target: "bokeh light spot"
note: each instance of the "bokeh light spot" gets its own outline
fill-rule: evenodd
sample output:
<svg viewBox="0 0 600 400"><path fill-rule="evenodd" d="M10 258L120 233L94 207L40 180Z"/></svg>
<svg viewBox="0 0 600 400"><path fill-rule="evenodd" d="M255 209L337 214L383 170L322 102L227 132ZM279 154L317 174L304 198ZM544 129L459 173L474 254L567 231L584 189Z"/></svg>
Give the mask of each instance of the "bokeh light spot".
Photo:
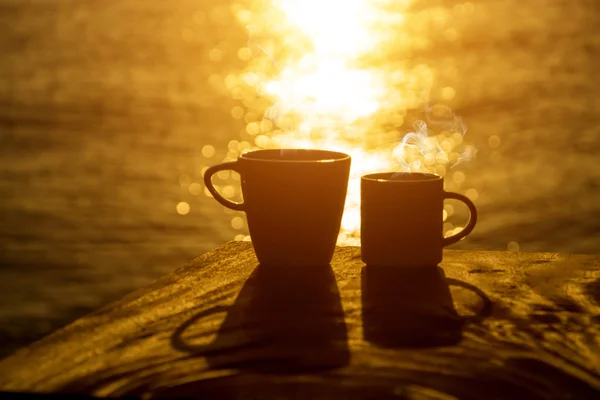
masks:
<svg viewBox="0 0 600 400"><path fill-rule="evenodd" d="M211 86L216 89L220 89L223 87L224 83L223 78L218 74L212 74L208 77L208 81Z"/></svg>
<svg viewBox="0 0 600 400"><path fill-rule="evenodd" d="M244 117L244 121L248 123L257 121L259 119L257 114L252 112L247 112Z"/></svg>
<svg viewBox="0 0 600 400"><path fill-rule="evenodd" d="M253 15L251 11L249 10L241 10L237 12L236 16L241 23L246 24L250 23L251 20Z"/></svg>
<svg viewBox="0 0 600 400"><path fill-rule="evenodd" d="M223 54L223 53L220 49L216 48L210 50L209 55L210 60L214 62L218 62L222 60Z"/></svg>
<svg viewBox="0 0 600 400"><path fill-rule="evenodd" d="M222 191L222 195L227 198L233 197L234 196L236 192L235 187L231 185L228 185L224 187Z"/></svg>
<svg viewBox="0 0 600 400"><path fill-rule="evenodd" d="M237 140L230 140L228 144L228 149L231 151L239 151L239 146L240 142Z"/></svg>
<svg viewBox="0 0 600 400"><path fill-rule="evenodd" d="M245 112L243 108L239 106L232 107L231 114L234 119L242 119L244 116Z"/></svg>
<svg viewBox="0 0 600 400"><path fill-rule="evenodd" d="M177 213L181 215L185 215L189 213L190 211L190 205L186 202L179 202L176 207L176 209Z"/></svg>
<svg viewBox="0 0 600 400"><path fill-rule="evenodd" d="M194 40L195 39L195 35L194 31L188 28L182 30L181 35L182 39L186 42L190 42Z"/></svg>
<svg viewBox="0 0 600 400"><path fill-rule="evenodd" d="M489 136L488 143L491 148L498 148L501 144L501 139L500 137L496 135Z"/></svg>
<svg viewBox="0 0 600 400"><path fill-rule="evenodd" d="M392 117L391 122L394 126L399 127L401 127L404 123L404 116L396 114Z"/></svg>
<svg viewBox="0 0 600 400"><path fill-rule="evenodd" d="M478 193L476 189L470 188L465 191L465 196L469 198L470 200L475 201L476 201L478 197Z"/></svg>
<svg viewBox="0 0 600 400"><path fill-rule="evenodd" d="M191 195L200 195L202 192L203 188L201 184L199 183L191 183L188 189Z"/></svg>
<svg viewBox="0 0 600 400"><path fill-rule="evenodd" d="M227 23L227 15L225 9L221 7L216 7L210 12L210 17L213 21L218 23L223 24Z"/></svg>
<svg viewBox="0 0 600 400"><path fill-rule="evenodd" d="M223 170L216 173L217 177L222 180L226 180L230 178L230 175L232 173L228 170Z"/></svg>
<svg viewBox="0 0 600 400"><path fill-rule="evenodd" d="M246 47L243 47L239 49L237 54L238 58L242 61L248 61L251 57L251 53L250 49Z"/></svg>
<svg viewBox="0 0 600 400"><path fill-rule="evenodd" d="M466 178L465 174L464 173L460 171L457 171L452 174L452 180L456 183L460 184L464 182Z"/></svg>
<svg viewBox="0 0 600 400"><path fill-rule="evenodd" d="M190 185L192 181L192 179L186 174L181 174L179 177L179 183L182 187L186 187Z"/></svg>
<svg viewBox="0 0 600 400"><path fill-rule="evenodd" d="M203 146L201 151L202 155L206 158L212 158L215 154L215 148L211 145L206 145L204 146ZM202 176L204 173L203 171Z"/></svg>
<svg viewBox="0 0 600 400"><path fill-rule="evenodd" d="M255 122L250 122L246 127L246 132L251 135L256 135L260 132L260 128L259 124Z"/></svg>
<svg viewBox="0 0 600 400"><path fill-rule="evenodd" d="M273 124L271 120L267 119L263 119L260 124L260 130L262 133L266 133L270 132L273 128Z"/></svg>
<svg viewBox="0 0 600 400"><path fill-rule="evenodd" d="M507 244L507 251L512 252L518 252L520 249L519 243L512 241Z"/></svg>
<svg viewBox="0 0 600 400"><path fill-rule="evenodd" d="M237 216L231 219L231 225L234 229L238 229L238 230L243 228L245 224L243 219L241 217Z"/></svg>
<svg viewBox="0 0 600 400"><path fill-rule="evenodd" d="M471 2L467 2L463 4L463 8L464 12L466 15L473 14L475 10L475 5Z"/></svg>
<svg viewBox="0 0 600 400"><path fill-rule="evenodd" d="M451 139L455 147L459 145L463 142L463 135L460 133L456 132L452 134Z"/></svg>
<svg viewBox="0 0 600 400"><path fill-rule="evenodd" d="M489 159L491 163L498 164L502 162L502 156L500 152L496 151L495 151L491 153L490 154Z"/></svg>
<svg viewBox="0 0 600 400"><path fill-rule="evenodd" d="M444 237L450 236L454 228L454 226L452 223L446 222L443 225Z"/></svg>
<svg viewBox="0 0 600 400"><path fill-rule="evenodd" d="M255 143L258 147L265 148L269 145L270 139L265 135L260 135L256 137L255 142Z"/></svg>
<svg viewBox="0 0 600 400"><path fill-rule="evenodd" d="M446 87L442 89L442 97L446 100L451 100L455 98L456 92L454 88L450 87Z"/></svg>
<svg viewBox="0 0 600 400"><path fill-rule="evenodd" d="M206 20L206 16L204 12L199 10L194 13L193 18L194 22L199 25L203 24Z"/></svg>
<svg viewBox="0 0 600 400"><path fill-rule="evenodd" d="M239 148L240 152L244 152L250 150L252 146L250 142L246 141L242 141L241 143L240 141Z"/></svg>
<svg viewBox="0 0 600 400"><path fill-rule="evenodd" d="M458 36L456 29L454 29L450 28L452 29L447 29L444 34L444 36L448 41L452 42L456 41L456 40Z"/></svg>

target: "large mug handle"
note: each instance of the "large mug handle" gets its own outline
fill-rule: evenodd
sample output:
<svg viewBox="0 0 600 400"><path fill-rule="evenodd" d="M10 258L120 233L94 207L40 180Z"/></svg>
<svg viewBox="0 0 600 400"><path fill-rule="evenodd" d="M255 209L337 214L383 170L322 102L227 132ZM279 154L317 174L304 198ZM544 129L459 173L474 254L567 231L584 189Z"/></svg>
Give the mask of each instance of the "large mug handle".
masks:
<svg viewBox="0 0 600 400"><path fill-rule="evenodd" d="M212 176L216 173L223 170L232 170L237 172L241 174L241 172L237 160L232 162L228 162L213 166L209 167L206 171L204 175L204 182L207 188L214 198L220 203L224 206L237 211L245 211L244 203L240 203L234 202L223 197L218 192L214 187L212 183Z"/></svg>
<svg viewBox="0 0 600 400"><path fill-rule="evenodd" d="M447 246L457 242L471 233L476 224L477 220L477 212L474 203L468 198L464 195L452 192L448 192L444 191L444 199L455 199L460 201L464 203L468 206L470 213L470 217L468 222L466 226L461 231L456 234L449 237L443 238L443 246Z"/></svg>

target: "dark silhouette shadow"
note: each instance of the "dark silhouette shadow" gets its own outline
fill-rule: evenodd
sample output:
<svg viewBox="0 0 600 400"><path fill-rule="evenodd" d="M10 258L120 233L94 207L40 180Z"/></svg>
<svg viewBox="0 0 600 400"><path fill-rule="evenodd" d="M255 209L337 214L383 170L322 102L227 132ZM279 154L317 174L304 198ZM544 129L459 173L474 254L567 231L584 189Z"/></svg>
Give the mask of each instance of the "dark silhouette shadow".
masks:
<svg viewBox="0 0 600 400"><path fill-rule="evenodd" d="M600 305L600 279L594 279L596 280L590 282L585 285L585 293L590 300L596 305Z"/></svg>
<svg viewBox="0 0 600 400"><path fill-rule="evenodd" d="M293 372L334 368L346 365L349 361L347 334L339 292L333 271L329 265L306 267L269 266L259 265L245 283L232 306L227 308L221 307L203 312L192 317L176 330L172 337L172 344L176 349L205 357L211 368L236 368L267 372ZM194 335L194 325L207 315L226 311L227 315L214 341L208 345L198 346L185 338Z"/></svg>
<svg viewBox="0 0 600 400"><path fill-rule="evenodd" d="M491 312L491 303L482 291L470 284L453 279L446 279L443 270L437 266L405 267L382 267L369 265L362 268L362 304L364 339L382 347L433 347L454 345L461 341L464 322L470 320L487 317ZM467 318L460 317L454 307L449 285L457 285L473 291L484 299L484 306L479 315Z"/></svg>

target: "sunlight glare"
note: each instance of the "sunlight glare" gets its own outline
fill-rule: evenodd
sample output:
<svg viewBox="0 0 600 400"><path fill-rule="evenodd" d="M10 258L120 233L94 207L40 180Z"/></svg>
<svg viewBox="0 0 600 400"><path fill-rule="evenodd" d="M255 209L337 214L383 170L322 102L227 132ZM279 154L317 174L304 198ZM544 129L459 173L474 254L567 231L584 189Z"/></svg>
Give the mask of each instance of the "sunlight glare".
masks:
<svg viewBox="0 0 600 400"><path fill-rule="evenodd" d="M445 174L452 166L466 160L475 153L473 148L461 147L466 128L460 119L448 107L429 103L436 71L421 63L415 63L405 54L414 42L416 47L425 38L412 36L423 31L420 25L409 29L409 23L422 24L422 19L408 17L410 0L251 0L249 5L240 6L236 13L238 20L248 30L249 40L242 52L247 62L246 68L237 75L228 75L224 85L244 105L246 126L240 140L253 145L244 149L288 147L329 149L351 154L352 162L348 192L338 245L359 245L360 232L360 179L363 174L387 171L415 171ZM420 110L423 120L407 119L407 110ZM228 160L242 153L241 147L229 148ZM455 96L454 88L446 87L443 98L449 99ZM236 107L234 118L242 118ZM436 18L443 22L445 16L436 14ZM439 28L449 29L442 23Z"/></svg>

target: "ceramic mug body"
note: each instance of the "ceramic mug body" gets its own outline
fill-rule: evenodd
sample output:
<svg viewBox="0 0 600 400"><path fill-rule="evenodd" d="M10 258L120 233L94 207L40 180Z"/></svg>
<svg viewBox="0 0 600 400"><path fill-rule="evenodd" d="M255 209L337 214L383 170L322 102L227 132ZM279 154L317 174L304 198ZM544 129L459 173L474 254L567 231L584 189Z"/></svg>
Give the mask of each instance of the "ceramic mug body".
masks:
<svg viewBox="0 0 600 400"><path fill-rule="evenodd" d="M321 150L295 149L275 149L249 152L240 156L237 161L210 167L206 172L204 178L207 187L215 199L225 206L246 213L251 238L259 263L269 265L326 265L331 261L340 227L347 189L351 158L343 153ZM211 176L218 171L227 169L238 171L241 176L243 203L234 203L222 197L214 188L211 182Z"/></svg>
<svg viewBox="0 0 600 400"><path fill-rule="evenodd" d="M361 180L361 253L363 262L369 265L390 266L415 266L436 265L442 261L442 253L443 247L456 242L469 234L476 224L477 214L474 204L466 197L457 193L445 192L443 188L443 178L437 175L422 173L389 173L364 175ZM451 197L466 203L470 210L470 219L466 227L459 233L447 238L443 238L443 200Z"/></svg>

